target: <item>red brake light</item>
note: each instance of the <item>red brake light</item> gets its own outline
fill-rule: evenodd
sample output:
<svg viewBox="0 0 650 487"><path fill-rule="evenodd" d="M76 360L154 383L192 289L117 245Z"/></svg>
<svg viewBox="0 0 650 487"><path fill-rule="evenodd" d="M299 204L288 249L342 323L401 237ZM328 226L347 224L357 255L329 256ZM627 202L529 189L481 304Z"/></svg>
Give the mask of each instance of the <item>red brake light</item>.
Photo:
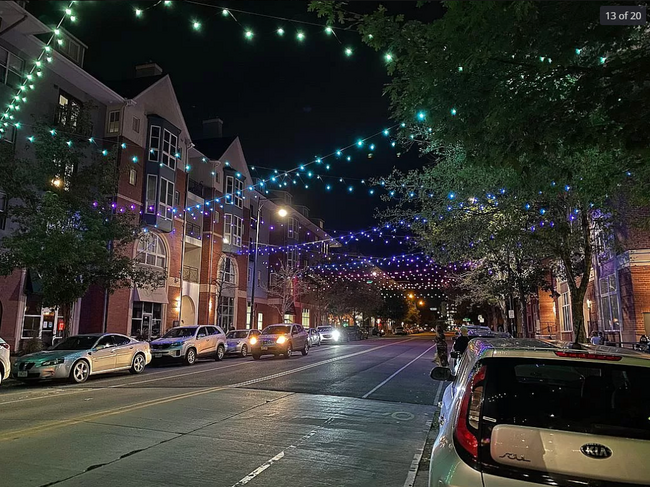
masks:
<svg viewBox="0 0 650 487"><path fill-rule="evenodd" d="M574 358L591 359L598 360L615 361L619 361L623 358L621 356L613 355L590 353L583 352L555 351L555 354L560 357Z"/></svg>
<svg viewBox="0 0 650 487"><path fill-rule="evenodd" d="M470 430L471 428L477 431L483 394L483 387L481 383L485 378L486 367L482 366L475 374L466 389L462 400L461 407L455 431L455 436L459 446L463 448L476 461L478 454L478 439L475 433Z"/></svg>
<svg viewBox="0 0 650 487"><path fill-rule="evenodd" d="M7 343L0 343L0 347L2 347L8 350L10 349L10 345Z"/></svg>

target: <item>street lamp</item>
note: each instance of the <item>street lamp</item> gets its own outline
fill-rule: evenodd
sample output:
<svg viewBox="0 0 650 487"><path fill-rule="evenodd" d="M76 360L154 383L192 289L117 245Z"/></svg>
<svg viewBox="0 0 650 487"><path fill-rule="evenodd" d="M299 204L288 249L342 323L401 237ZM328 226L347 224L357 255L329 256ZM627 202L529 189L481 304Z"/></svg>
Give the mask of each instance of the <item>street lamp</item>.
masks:
<svg viewBox="0 0 650 487"><path fill-rule="evenodd" d="M254 257L252 273L251 292L250 314L249 318L250 328L253 329L255 306L255 291L257 279L257 273L256 269L257 263L260 232L261 211L265 204L269 200L266 200L258 205L256 229L256 236ZM281 208L277 211L277 215L282 218L286 217L289 213L287 209Z"/></svg>

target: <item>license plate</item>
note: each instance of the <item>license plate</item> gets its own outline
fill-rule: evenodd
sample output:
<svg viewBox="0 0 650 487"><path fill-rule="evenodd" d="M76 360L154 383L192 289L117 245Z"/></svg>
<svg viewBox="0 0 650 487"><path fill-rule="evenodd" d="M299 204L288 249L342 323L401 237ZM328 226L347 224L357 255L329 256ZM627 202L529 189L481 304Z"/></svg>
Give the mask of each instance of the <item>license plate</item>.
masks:
<svg viewBox="0 0 650 487"><path fill-rule="evenodd" d="M18 371L17 373L17 377L28 377L28 372L26 371Z"/></svg>
<svg viewBox="0 0 650 487"><path fill-rule="evenodd" d="M263 346L262 345L261 350L268 350L268 347L267 346Z"/></svg>
<svg viewBox="0 0 650 487"><path fill-rule="evenodd" d="M154 357L156 358L160 358L162 357L162 353L154 353Z"/></svg>

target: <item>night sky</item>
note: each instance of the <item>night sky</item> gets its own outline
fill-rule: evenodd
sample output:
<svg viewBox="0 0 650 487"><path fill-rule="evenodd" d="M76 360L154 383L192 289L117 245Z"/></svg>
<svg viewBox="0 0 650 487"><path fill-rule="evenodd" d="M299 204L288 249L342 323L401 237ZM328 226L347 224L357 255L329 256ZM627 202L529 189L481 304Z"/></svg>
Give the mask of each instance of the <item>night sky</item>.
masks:
<svg viewBox="0 0 650 487"><path fill-rule="evenodd" d="M241 26L231 18L222 17L221 9L200 6L177 0L170 9L160 6L145 11L140 19L134 15L134 7L145 9L156 2L130 1L83 1L74 8L79 20L67 28L88 46L84 68L103 82L134 77L135 65L151 61L158 63L171 78L193 138L200 138L202 119L218 117L224 121L224 136L239 135L249 165L288 169L352 143L393 124L389 119L388 100L381 94L388 79L382 55L362 44L358 34L351 32L339 32L341 44L320 26L298 25L291 22L233 12ZM350 195L341 183L332 183L334 189L328 193L322 184L311 185L309 190L293 190L294 202L309 206L313 216L323 217L329 230L360 230L378 223L373 217L375 208L381 204L377 196L369 197L367 188ZM388 139L381 137L372 159L367 158L368 150L352 150L353 162L332 159L331 174L342 177L364 178L388 174L392 167L414 168L425 162L413 151L398 158ZM324 20L308 13L306 1L204 2L268 15L324 24ZM32 2L27 9L49 25L58 20L67 2ZM390 12L403 12L412 18L440 16L439 4L428 5L424 11L415 8L415 2L383 2ZM351 2L350 7L357 11L371 11L379 2ZM245 40L243 27L255 31L253 42ZM201 32L192 31L191 18L202 22ZM354 47L354 55L348 59L343 53L344 45ZM299 29L307 36L302 44L295 39ZM283 27L287 33L281 39L275 32L278 27Z"/></svg>

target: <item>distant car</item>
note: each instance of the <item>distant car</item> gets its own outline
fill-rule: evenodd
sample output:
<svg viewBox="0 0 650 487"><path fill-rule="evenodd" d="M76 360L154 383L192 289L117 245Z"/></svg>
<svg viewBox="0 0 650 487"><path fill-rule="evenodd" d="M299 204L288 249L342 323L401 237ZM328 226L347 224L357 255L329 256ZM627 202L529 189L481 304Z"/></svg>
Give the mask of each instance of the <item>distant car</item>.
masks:
<svg viewBox="0 0 650 487"><path fill-rule="evenodd" d="M309 341L310 347L316 346L320 346L321 344L321 336L317 328L310 328L308 329L309 337Z"/></svg>
<svg viewBox="0 0 650 487"><path fill-rule="evenodd" d="M108 334L88 334L71 336L63 340L49 350L33 353L20 357L12 367L12 377L24 382L32 380L47 379L68 379L74 383L84 383L90 375L126 370L134 374L143 372L147 364L151 363L151 355L149 343L136 340L121 334L106 333Z"/></svg>
<svg viewBox="0 0 650 487"><path fill-rule="evenodd" d="M359 326L354 325L352 326L348 326L343 328L343 332L345 333L345 337L347 338L347 341L356 341L361 339L361 331Z"/></svg>
<svg viewBox="0 0 650 487"><path fill-rule="evenodd" d="M397 335L407 335L408 333L406 329L402 326L397 326L395 329L394 334Z"/></svg>
<svg viewBox="0 0 650 487"><path fill-rule="evenodd" d="M257 341L261 332L258 330L231 330L226 335L226 354L237 354L245 358L250 352L253 346Z"/></svg>
<svg viewBox="0 0 650 487"><path fill-rule="evenodd" d="M319 326L317 329L321 336L321 343L338 343L344 340L340 331L336 328L332 326Z"/></svg>
<svg viewBox="0 0 650 487"><path fill-rule="evenodd" d="M567 486L635 486L648 485L650 466L645 460L650 452L650 393L650 358L647 354L605 346L581 346L577 348L572 344L529 339L476 338L470 341L460 363L458 374L454 376L447 367L436 367L431 372L431 378L450 382L443 394L439 419L440 428L432 449L428 487L450 486L461 487L532 487L544 485Z"/></svg>
<svg viewBox="0 0 650 487"><path fill-rule="evenodd" d="M0 337L0 386L2 385L3 381L9 377L11 372L10 357L10 346Z"/></svg>
<svg viewBox="0 0 650 487"><path fill-rule="evenodd" d="M368 339L369 337L369 332L367 328L363 327L361 327L360 330L360 339Z"/></svg>
<svg viewBox="0 0 650 487"><path fill-rule="evenodd" d="M182 360L187 365L193 365L199 357L209 357L219 361L224 358L226 350L226 335L220 327L209 325L196 325L176 327L169 330L161 337L151 342L151 348L154 360L171 359Z"/></svg>
<svg viewBox="0 0 650 487"><path fill-rule="evenodd" d="M267 327L263 330L256 343L252 347L251 352L254 359L257 360L263 355L282 355L286 358L290 358L294 350L300 350L303 356L307 355L310 347L308 333L300 324L275 324Z"/></svg>

